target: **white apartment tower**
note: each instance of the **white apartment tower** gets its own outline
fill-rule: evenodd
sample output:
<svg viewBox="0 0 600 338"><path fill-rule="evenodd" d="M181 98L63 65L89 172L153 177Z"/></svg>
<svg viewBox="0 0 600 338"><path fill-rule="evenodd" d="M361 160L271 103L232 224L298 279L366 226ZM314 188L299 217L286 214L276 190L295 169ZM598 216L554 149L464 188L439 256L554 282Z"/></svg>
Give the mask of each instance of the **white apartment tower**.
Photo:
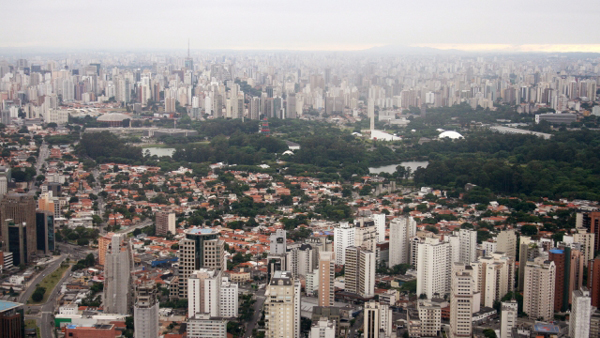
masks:
<svg viewBox="0 0 600 338"><path fill-rule="evenodd" d="M345 265L345 254L346 248L350 247L355 245L355 228L347 222L340 222L340 225L334 229L334 239L335 265Z"/></svg>
<svg viewBox="0 0 600 338"><path fill-rule="evenodd" d="M370 301L364 304L364 320L363 333L365 338L380 338L380 324L381 326L380 314L379 303L374 301Z"/></svg>
<svg viewBox="0 0 600 338"><path fill-rule="evenodd" d="M112 238L107 250L105 258L105 277L104 300L104 305L105 313L124 314L129 314L131 310L132 297L131 280L131 270L133 266L133 257L129 241L126 240L124 235L119 234L115 234Z"/></svg>
<svg viewBox="0 0 600 338"><path fill-rule="evenodd" d="M495 301L500 301L500 299L510 291L513 291L513 285L515 278L514 262L512 258L501 253L494 253L485 257L480 257L477 264L479 276L478 281L479 285L478 289L481 290L481 305L488 307L493 307Z"/></svg>
<svg viewBox="0 0 600 338"><path fill-rule="evenodd" d="M153 338L159 336L159 304L156 299L156 290L153 283L149 283L147 284L142 284L137 287L136 294L136 301L134 307L134 326L136 337L145 338Z"/></svg>
<svg viewBox="0 0 600 338"><path fill-rule="evenodd" d="M590 292L586 287L583 287L579 290L574 290L572 293L572 306L569 324L569 337L590 337L590 322L593 311L592 310Z"/></svg>
<svg viewBox="0 0 600 338"><path fill-rule="evenodd" d="M196 317L188 319L187 328L187 338L227 338L227 320L220 318L213 318L208 314L197 314Z"/></svg>
<svg viewBox="0 0 600 338"><path fill-rule="evenodd" d="M212 317L220 317L220 292L222 280L220 270L215 270L201 269L196 271L189 277L188 284L188 317L190 318L194 317L198 314L208 314Z"/></svg>
<svg viewBox="0 0 600 338"><path fill-rule="evenodd" d="M513 259L513 261L516 260L517 244L517 237L514 230L504 230L499 233L496 239L497 244L496 245L496 251L504 253L507 256Z"/></svg>
<svg viewBox="0 0 600 338"><path fill-rule="evenodd" d="M410 264L410 241L416 234L416 221L411 217L399 217L394 219L390 223L390 231L389 254L389 266L392 267L399 264Z"/></svg>
<svg viewBox="0 0 600 338"><path fill-rule="evenodd" d="M501 319L500 338L512 338L512 329L516 326L517 322L518 314L518 303L514 300L507 302L501 302Z"/></svg>
<svg viewBox="0 0 600 338"><path fill-rule="evenodd" d="M476 261L477 257L477 232L474 230L464 229L460 229L458 233L459 241L460 245L459 262L467 264L471 263Z"/></svg>
<svg viewBox="0 0 600 338"><path fill-rule="evenodd" d="M373 217L377 231L378 241L379 243L384 242L385 242L385 234L386 224L385 226L386 219L386 215L384 214L374 214Z"/></svg>
<svg viewBox="0 0 600 338"><path fill-rule="evenodd" d="M300 296L301 288L300 281L293 278L289 272L285 271L276 271L268 285L265 296L267 297L265 303L266 338L300 338Z"/></svg>
<svg viewBox="0 0 600 338"><path fill-rule="evenodd" d="M462 263L453 263L451 278L452 279L451 286L450 317L450 338L467 337L472 337L472 314L479 310L479 301L477 298L477 270L470 265Z"/></svg>
<svg viewBox="0 0 600 338"><path fill-rule="evenodd" d="M450 244L446 242L442 242L436 238L426 238L423 243L418 243L417 295L425 294L429 300L436 294L442 297L450 291L450 277L451 267L449 258L450 250Z"/></svg>
<svg viewBox="0 0 600 338"><path fill-rule="evenodd" d="M320 320L312 325L310 333L309 338L335 338L336 325L335 321L331 321L326 318L321 318Z"/></svg>
<svg viewBox="0 0 600 338"><path fill-rule="evenodd" d="M345 279L345 290L348 292L354 293L364 298L369 298L374 296L376 262L375 257L375 253L355 246L346 248L346 252Z"/></svg>
<svg viewBox="0 0 600 338"><path fill-rule="evenodd" d="M287 247L286 246L286 231L282 229L277 229L276 232L271 234L269 238L270 240L270 254L275 255L282 255L286 254Z"/></svg>
<svg viewBox="0 0 600 338"><path fill-rule="evenodd" d="M228 277L222 277L221 283L220 294L219 308L220 313L220 317L229 318L236 318L238 315L238 284L230 281Z"/></svg>
<svg viewBox="0 0 600 338"><path fill-rule="evenodd" d="M523 312L527 313L530 318L535 320L539 318L543 320L552 320L554 316L554 288L556 272L556 268L553 261L546 260L542 257L538 257L533 260L527 262L525 267L524 278Z"/></svg>

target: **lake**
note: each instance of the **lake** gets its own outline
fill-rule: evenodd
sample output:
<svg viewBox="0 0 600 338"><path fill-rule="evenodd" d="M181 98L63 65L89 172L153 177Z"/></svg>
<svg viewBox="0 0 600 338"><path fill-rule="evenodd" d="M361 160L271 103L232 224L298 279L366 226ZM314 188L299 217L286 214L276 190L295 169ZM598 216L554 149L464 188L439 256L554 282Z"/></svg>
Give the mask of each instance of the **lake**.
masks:
<svg viewBox="0 0 600 338"><path fill-rule="evenodd" d="M375 167L369 168L369 172L372 174L378 174L383 172L387 173L392 174L396 171L396 166L401 165L405 167L410 168L412 174L416 171L418 167L426 168L430 162L426 161L405 161L407 162L402 162L398 164L386 165L387 166Z"/></svg>
<svg viewBox="0 0 600 338"><path fill-rule="evenodd" d="M174 148L168 148L154 147L151 147L147 148L143 148L142 152L145 156L146 151L149 151L151 156L155 155L159 157L166 156L172 157L176 149Z"/></svg>

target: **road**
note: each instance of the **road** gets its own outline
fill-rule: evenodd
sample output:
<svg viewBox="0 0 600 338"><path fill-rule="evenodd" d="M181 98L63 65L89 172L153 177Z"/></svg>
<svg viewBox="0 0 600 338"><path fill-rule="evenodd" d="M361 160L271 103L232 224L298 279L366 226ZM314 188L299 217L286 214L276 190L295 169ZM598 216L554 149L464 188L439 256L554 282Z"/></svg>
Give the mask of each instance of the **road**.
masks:
<svg viewBox="0 0 600 338"><path fill-rule="evenodd" d="M128 234L132 232L136 229L141 229L145 227L149 226L153 223L152 220L148 219L134 226L129 227L125 229L122 229L116 232L116 233L123 234Z"/></svg>
<svg viewBox="0 0 600 338"><path fill-rule="evenodd" d="M63 254L60 258L49 264L37 277L32 280L27 288L21 295L19 298L19 302L26 303L31 296L35 290L37 284L41 283L45 276L53 272L60 267L60 265L68 256Z"/></svg>
<svg viewBox="0 0 600 338"><path fill-rule="evenodd" d="M255 295L254 311L255 313L252 319L248 324L244 333L244 337L252 337L252 332L262 315L262 311L263 305L266 299L265 295L265 290L261 289L256 292Z"/></svg>
<svg viewBox="0 0 600 338"><path fill-rule="evenodd" d="M85 258L89 253L93 253L96 258L98 255L98 250L89 249L89 248L76 245L68 243L61 243L57 242L57 247L62 254L67 254L71 258L75 260L80 260Z"/></svg>

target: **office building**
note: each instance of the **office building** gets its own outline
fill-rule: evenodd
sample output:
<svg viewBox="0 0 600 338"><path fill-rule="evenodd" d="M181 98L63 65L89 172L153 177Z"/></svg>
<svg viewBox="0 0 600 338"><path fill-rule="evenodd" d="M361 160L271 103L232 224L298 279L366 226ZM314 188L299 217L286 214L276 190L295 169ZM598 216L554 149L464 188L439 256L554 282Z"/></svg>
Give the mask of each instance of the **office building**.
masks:
<svg viewBox="0 0 600 338"><path fill-rule="evenodd" d="M363 298L370 298L374 296L376 262L374 253L359 247L352 246L346 249L345 282L345 291L356 294Z"/></svg>
<svg viewBox="0 0 600 338"><path fill-rule="evenodd" d="M155 230L157 236L165 236L169 233L176 235L176 217L175 213L158 212L155 216Z"/></svg>
<svg viewBox="0 0 600 338"><path fill-rule="evenodd" d="M485 257L480 257L477 264L479 271L479 286L481 293L481 306L493 307L495 302L501 300L508 292L513 291L514 275L515 271L513 259L507 256L502 253L498 252Z"/></svg>
<svg viewBox="0 0 600 338"><path fill-rule="evenodd" d="M501 316L500 338L512 338L512 334L513 328L517 325L518 311L518 303L514 300L509 301L501 303L501 311L500 318Z"/></svg>
<svg viewBox="0 0 600 338"><path fill-rule="evenodd" d="M591 299L589 291L585 286L581 288L573 291L572 299L573 299L569 323L569 337L590 337L590 325L592 313Z"/></svg>
<svg viewBox="0 0 600 338"><path fill-rule="evenodd" d="M350 247L355 245L355 235L356 231L354 227L347 222L340 222L340 225L334 229L334 240L336 265L345 265L345 254L346 248Z"/></svg>
<svg viewBox="0 0 600 338"><path fill-rule="evenodd" d="M2 239L4 243L2 247L4 252L12 255L13 259L13 263L15 266L24 265L30 262L28 259L27 250L27 233L26 231L27 227L25 223L19 223L15 224L12 219L7 219L2 222L2 230L3 234Z"/></svg>
<svg viewBox="0 0 600 338"><path fill-rule="evenodd" d="M454 263L452 268L451 281L450 312L450 338L465 337L472 337L472 314L479 311L479 303L477 287L477 270L468 264L462 263Z"/></svg>
<svg viewBox="0 0 600 338"><path fill-rule="evenodd" d="M450 256L450 244L446 242L442 242L436 238L425 238L424 242L418 244L418 250L417 291L417 295L425 294L429 300L435 296L442 297L450 291L450 275L451 271Z"/></svg>
<svg viewBox="0 0 600 338"><path fill-rule="evenodd" d="M319 267L317 275L318 277L318 300L319 298L318 306L334 306L334 295L335 267L334 252L328 252L324 251L319 253Z"/></svg>
<svg viewBox="0 0 600 338"><path fill-rule="evenodd" d="M273 277L269 283L265 294L266 298L265 305L266 338L281 338L285 337L296 338L300 338L300 296L301 288L300 281L293 278L289 272L285 271L276 271Z"/></svg>
<svg viewBox="0 0 600 338"><path fill-rule="evenodd" d="M46 212L36 212L36 229L37 249L39 253L46 255L51 254L55 250L54 229L54 214Z"/></svg>
<svg viewBox="0 0 600 338"><path fill-rule="evenodd" d="M23 304L8 301L0 300L0 337L5 338L25 338L25 328L24 321Z"/></svg>
<svg viewBox="0 0 600 338"><path fill-rule="evenodd" d="M496 238L496 251L504 253L505 255L509 257L514 261L516 260L517 246L517 238L516 234L514 230L505 230L500 232Z"/></svg>
<svg viewBox="0 0 600 338"><path fill-rule="evenodd" d="M410 241L416 234L416 221L411 217L399 217L394 219L390 222L389 263L389 267L401 264L410 264Z"/></svg>
<svg viewBox="0 0 600 338"><path fill-rule="evenodd" d="M374 214L373 217L377 231L378 242L385 242L386 222L386 215L384 214Z"/></svg>
<svg viewBox="0 0 600 338"><path fill-rule="evenodd" d="M203 268L214 270L225 270L224 241L219 238L219 233L213 229L197 228L192 228L185 231L185 238L180 241L179 246L179 288L179 298L187 298L188 287L187 286L188 279L194 271Z"/></svg>
<svg viewBox="0 0 600 338"><path fill-rule="evenodd" d="M216 317L212 317L208 314L199 314L194 317L188 319L187 326L187 338L227 338L227 320L223 318Z"/></svg>
<svg viewBox="0 0 600 338"><path fill-rule="evenodd" d="M156 289L154 283L144 283L136 286L136 300L134 306L134 329L136 337L145 338L153 338L158 337L161 332L159 332L159 304L156 297Z"/></svg>
<svg viewBox="0 0 600 338"><path fill-rule="evenodd" d="M271 234L269 238L270 240L270 249L269 253L272 255L282 255L286 254L287 250L286 235L286 231L282 229L277 229L276 232Z"/></svg>
<svg viewBox="0 0 600 338"><path fill-rule="evenodd" d="M313 322L309 336L309 338L336 338L336 322L323 318L316 322Z"/></svg>
<svg viewBox="0 0 600 338"><path fill-rule="evenodd" d="M24 225L24 229L20 230L11 227L13 236L17 230L21 233L20 240L23 250L19 256L15 255L15 251L11 250L16 265L29 263L37 252L36 223L36 204L33 196L27 195L8 194L0 202L0 224L2 224L2 237L6 244L9 237L9 229L6 220L10 219L15 224L19 224L19 227ZM5 252L10 250L3 249Z"/></svg>
<svg viewBox="0 0 600 338"><path fill-rule="evenodd" d="M555 267L554 308L555 312L567 311L570 303L571 302L572 292L579 289L583 286L583 258L581 252L577 250L573 250L569 247L558 249L553 249L549 251L549 260L554 262Z"/></svg>
<svg viewBox="0 0 600 338"><path fill-rule="evenodd" d="M115 234L112 238L107 250L106 256L105 269L104 306L104 313L121 314L125 315L131 313L132 296L131 281L131 271L133 267L133 257L130 244L125 235Z"/></svg>
<svg viewBox="0 0 600 338"><path fill-rule="evenodd" d="M467 264L471 263L476 261L477 257L477 232L474 230L464 229L460 229L458 233L459 240L460 246L459 258L459 262Z"/></svg>
<svg viewBox="0 0 600 338"><path fill-rule="evenodd" d="M527 313L530 319L537 320L539 317L546 321L554 319L554 292L556 272L556 268L554 262L549 260L545 260L541 257L537 257L532 261L528 261L525 266L523 300L523 312Z"/></svg>

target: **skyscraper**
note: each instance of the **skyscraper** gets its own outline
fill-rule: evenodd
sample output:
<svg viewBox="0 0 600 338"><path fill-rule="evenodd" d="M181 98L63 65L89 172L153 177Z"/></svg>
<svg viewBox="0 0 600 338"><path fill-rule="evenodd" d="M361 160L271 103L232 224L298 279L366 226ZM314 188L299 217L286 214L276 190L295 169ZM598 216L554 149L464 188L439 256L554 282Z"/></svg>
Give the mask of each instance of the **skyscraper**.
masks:
<svg viewBox="0 0 600 338"><path fill-rule="evenodd" d="M351 246L346 249L345 282L345 291L356 294L364 298L369 298L374 296L375 272L375 254L372 252L356 246Z"/></svg>
<svg viewBox="0 0 600 338"><path fill-rule="evenodd" d="M281 337L300 338L300 296L301 288L300 281L293 278L289 272L285 271L276 271L273 277L269 283L265 294L266 298L265 305L266 337L271 338Z"/></svg>
<svg viewBox="0 0 600 338"><path fill-rule="evenodd" d="M175 213L158 212L155 217L156 235L161 236L166 236L167 233L176 234L176 217Z"/></svg>
<svg viewBox="0 0 600 338"><path fill-rule="evenodd" d="M345 265L345 252L347 247L355 245L355 228L347 222L340 222L339 227L334 228L334 237L335 253L336 265Z"/></svg>
<svg viewBox="0 0 600 338"><path fill-rule="evenodd" d="M375 128L374 121L375 121L374 110L374 102L373 98L369 97L368 100L368 117L370 120L370 129L372 132Z"/></svg>
<svg viewBox="0 0 600 338"><path fill-rule="evenodd" d="M136 300L134 306L134 328L136 337L145 338L154 338L159 336L159 304L156 298L156 291L154 283L144 283L136 286Z"/></svg>
<svg viewBox="0 0 600 338"><path fill-rule="evenodd" d="M416 221L411 217L399 217L394 219L390 223L389 262L389 266L392 267L399 264L410 264L410 240L416 235Z"/></svg>
<svg viewBox="0 0 600 338"><path fill-rule="evenodd" d="M477 232L474 230L464 229L460 229L458 234L460 245L459 262L467 264L470 263L475 262L477 257Z"/></svg>
<svg viewBox="0 0 600 338"><path fill-rule="evenodd" d="M590 292L591 298L591 305L597 308L600 308L600 257L596 257L596 258L588 262L588 272L587 287Z"/></svg>
<svg viewBox="0 0 600 338"><path fill-rule="evenodd" d="M557 312L567 310L572 296L572 292L579 289L583 286L583 261L581 252L577 250L573 250L569 247L558 249L553 249L549 251L549 260L554 262L555 266L555 280L554 311Z"/></svg>
<svg viewBox="0 0 600 338"><path fill-rule="evenodd" d="M47 212L36 212L36 227L37 249L40 253L45 254L49 254L55 250L54 231L54 214Z"/></svg>
<svg viewBox="0 0 600 338"><path fill-rule="evenodd" d="M318 276L319 283L318 292L319 306L334 306L334 288L335 272L334 253L332 252L323 251L319 253L319 263Z"/></svg>
<svg viewBox="0 0 600 338"><path fill-rule="evenodd" d="M528 261L534 259L539 256L539 249L536 243L532 242L530 237L526 236L520 236L520 242L519 265L518 291L524 291L525 271L525 267Z"/></svg>
<svg viewBox="0 0 600 338"><path fill-rule="evenodd" d="M542 320L552 320L554 313L554 288L556 272L556 268L554 262L539 257L532 261L527 261L525 268L524 283L523 306L523 312L527 313L530 319L535 319L542 318Z"/></svg>
<svg viewBox="0 0 600 338"><path fill-rule="evenodd" d="M22 244L22 253L19 257L14 256L16 266L22 263L27 263L31 261L37 250L36 223L36 204L33 196L27 195L21 195L9 194L0 201L0 224L2 224L2 238L5 243L9 244L4 246L4 251L10 251L5 248L11 245L8 242L9 236L9 232L8 223L4 222L8 219L12 220L19 227L24 225L20 241ZM11 228L12 235L17 229ZM15 251L10 250L14 255Z"/></svg>
<svg viewBox="0 0 600 338"><path fill-rule="evenodd" d="M516 260L517 244L517 237L514 230L504 230L499 233L496 239L497 241L497 252L501 252L503 253L514 261Z"/></svg>
<svg viewBox="0 0 600 338"><path fill-rule="evenodd" d="M378 241L379 243L384 242L385 242L386 216L385 214L374 214L373 217L377 231Z"/></svg>
<svg viewBox="0 0 600 338"><path fill-rule="evenodd" d="M512 338L512 329L516 326L517 322L518 314L518 303L514 300L509 301L501 303L501 319L500 338Z"/></svg>
<svg viewBox="0 0 600 338"><path fill-rule="evenodd" d="M582 289L572 291L572 297L573 301L570 315L569 328L569 337L590 337L590 319L592 315L592 311L591 300L589 290L585 287L580 288Z"/></svg>
<svg viewBox="0 0 600 338"><path fill-rule="evenodd" d="M379 303L374 301L370 301L365 303L364 316L364 328L363 330L365 338L380 338L380 325L381 323L380 318L379 307Z"/></svg>
<svg viewBox="0 0 600 338"><path fill-rule="evenodd" d="M272 254L277 255L281 255L286 254L287 247L286 246L286 231L282 229L277 229L276 232L271 234L269 238L270 240L270 249L269 253Z"/></svg>
<svg viewBox="0 0 600 338"><path fill-rule="evenodd" d="M589 261L594 258L594 248L595 234L586 232L588 230L584 228L577 228L577 233L573 234L573 239L575 243L580 243L584 259L584 265L587 267Z"/></svg>
<svg viewBox="0 0 600 338"><path fill-rule="evenodd" d="M131 284L131 270L133 266L133 257L130 244L123 234L115 234L112 238L107 250L105 266L104 308L105 313L124 314L129 314L131 311L132 295Z"/></svg>
<svg viewBox="0 0 600 338"><path fill-rule="evenodd" d="M450 244L446 242L442 242L436 238L426 238L424 242L418 244L418 259L417 282L417 295L425 294L429 300L436 294L441 298L450 291L450 275L451 271L450 256Z"/></svg>
<svg viewBox="0 0 600 338"><path fill-rule="evenodd" d="M212 229L196 228L192 228L185 231L185 238L180 241L179 246L179 288L179 298L187 298L188 288L187 286L188 280L192 273L200 268L225 270L224 253L224 241L219 238L219 233Z"/></svg>
<svg viewBox="0 0 600 338"><path fill-rule="evenodd" d="M208 314L212 317L216 317L220 316L220 312L219 308L220 300L221 272L220 270L216 270L200 269L192 273L188 281L188 317L190 318L194 317L198 314Z"/></svg>
<svg viewBox="0 0 600 338"><path fill-rule="evenodd" d="M472 337L472 314L478 311L479 307L478 301L476 296L477 292L477 271L471 265L463 263L454 263L452 268L451 281L450 322L450 338L465 337Z"/></svg>
<svg viewBox="0 0 600 338"><path fill-rule="evenodd" d="M514 277L514 261L510 257L498 252L484 257L480 257L477 264L479 271L479 282L481 294L481 305L489 307L493 307L495 301L500 301L509 291L513 291Z"/></svg>

